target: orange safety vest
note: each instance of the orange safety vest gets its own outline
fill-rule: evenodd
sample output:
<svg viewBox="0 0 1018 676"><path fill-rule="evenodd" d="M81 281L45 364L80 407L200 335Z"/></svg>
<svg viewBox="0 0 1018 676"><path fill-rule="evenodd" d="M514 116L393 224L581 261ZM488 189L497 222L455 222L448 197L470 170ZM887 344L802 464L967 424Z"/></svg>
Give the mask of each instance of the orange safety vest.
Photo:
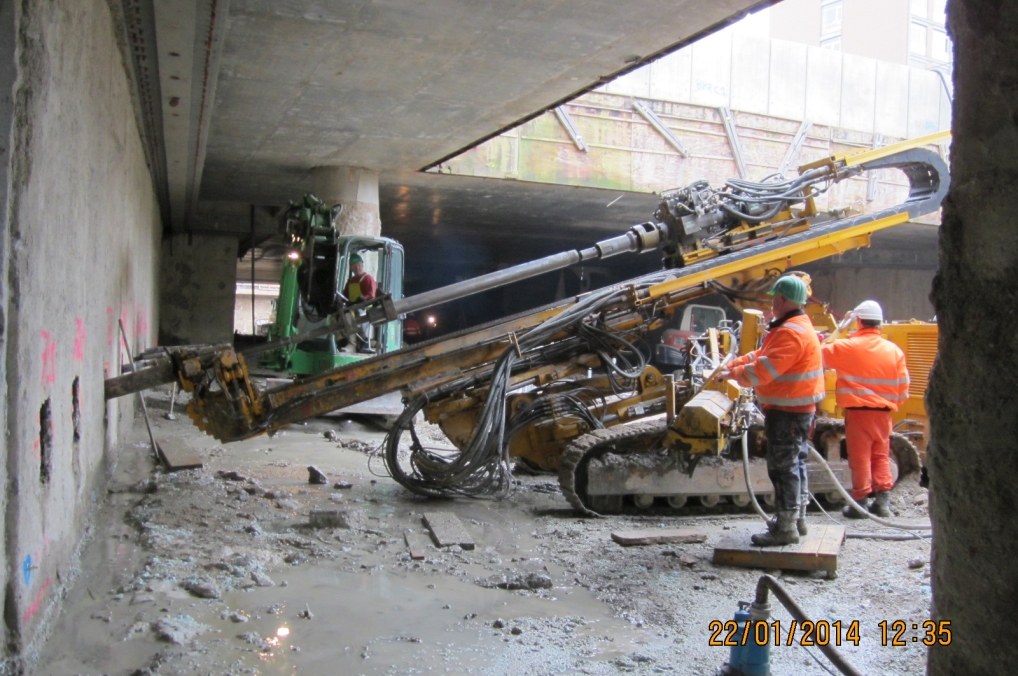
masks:
<svg viewBox="0 0 1018 676"><path fill-rule="evenodd" d="M894 412L909 396L909 378L905 355L899 347L881 336L880 328L861 328L847 338L822 346L824 366L837 371L836 402L842 408L888 408Z"/></svg>
<svg viewBox="0 0 1018 676"><path fill-rule="evenodd" d="M825 395L825 387L820 346L815 330L808 316L801 312L787 318L780 324L772 328L765 337L760 349L739 357L732 362L731 375L740 385L753 387L760 403L765 407L801 412L812 412Z"/></svg>

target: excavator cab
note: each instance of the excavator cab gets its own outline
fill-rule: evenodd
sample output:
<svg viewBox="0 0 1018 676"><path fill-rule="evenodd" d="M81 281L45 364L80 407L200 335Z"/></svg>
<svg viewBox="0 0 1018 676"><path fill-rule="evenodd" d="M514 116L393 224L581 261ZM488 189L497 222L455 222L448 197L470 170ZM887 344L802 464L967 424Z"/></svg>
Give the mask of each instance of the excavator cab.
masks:
<svg viewBox="0 0 1018 676"><path fill-rule="evenodd" d="M276 302L276 315L270 329L269 340L276 340L337 323L341 312L347 307L366 300L352 295L349 284L354 256L363 264L363 270L376 281L376 296L389 295L395 302L403 297L404 250L399 243L389 237L339 236L335 222L341 208L327 206L312 195L306 195L298 202L292 203L281 218L288 248L281 272L279 297ZM301 376L315 374L372 356L388 353L402 348L402 320L396 319L378 326L365 325L350 339L337 339L334 334L282 347L265 354L259 362L262 367Z"/></svg>

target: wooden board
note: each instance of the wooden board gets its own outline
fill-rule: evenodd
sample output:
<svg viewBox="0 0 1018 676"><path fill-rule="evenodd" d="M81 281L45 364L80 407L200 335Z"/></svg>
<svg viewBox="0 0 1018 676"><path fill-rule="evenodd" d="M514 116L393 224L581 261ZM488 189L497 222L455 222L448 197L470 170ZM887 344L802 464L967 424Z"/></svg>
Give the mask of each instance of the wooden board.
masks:
<svg viewBox="0 0 1018 676"><path fill-rule="evenodd" d="M470 550L474 549L475 544L472 538L467 532L456 515L448 512L428 512L423 515L424 524L428 527L437 546L442 547L454 545L458 545L465 550Z"/></svg>
<svg viewBox="0 0 1018 676"><path fill-rule="evenodd" d="M188 469L195 469L203 467L203 463L195 448L191 446L183 439L179 437L171 437L156 441L159 459L168 471L176 471Z"/></svg>
<svg viewBox="0 0 1018 676"><path fill-rule="evenodd" d="M412 560L423 560L426 556L426 545L422 535L409 530L404 533L405 541L409 551Z"/></svg>
<svg viewBox="0 0 1018 676"><path fill-rule="evenodd" d="M706 541L706 535L691 529L645 529L641 530L621 531L611 532L611 539L623 546L662 544L700 543Z"/></svg>
<svg viewBox="0 0 1018 676"><path fill-rule="evenodd" d="M845 527L840 525L821 525L811 524L809 535L801 538L798 544L775 547L758 547L751 544L750 532L746 531L722 540L714 549L713 560L714 564L768 569L836 571L838 554L845 537Z"/></svg>

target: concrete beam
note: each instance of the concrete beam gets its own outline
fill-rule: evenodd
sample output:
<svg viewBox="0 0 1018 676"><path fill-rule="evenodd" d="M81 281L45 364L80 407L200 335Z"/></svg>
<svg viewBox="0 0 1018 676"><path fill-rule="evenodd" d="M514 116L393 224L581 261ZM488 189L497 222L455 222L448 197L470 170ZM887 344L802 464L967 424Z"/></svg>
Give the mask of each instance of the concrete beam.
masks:
<svg viewBox="0 0 1018 676"><path fill-rule="evenodd" d="M160 105L166 162L167 195L171 230L180 231L189 226L195 213L204 165L213 104L218 80L220 58L224 39L229 0L154 0L153 8L155 20L159 69Z"/></svg>

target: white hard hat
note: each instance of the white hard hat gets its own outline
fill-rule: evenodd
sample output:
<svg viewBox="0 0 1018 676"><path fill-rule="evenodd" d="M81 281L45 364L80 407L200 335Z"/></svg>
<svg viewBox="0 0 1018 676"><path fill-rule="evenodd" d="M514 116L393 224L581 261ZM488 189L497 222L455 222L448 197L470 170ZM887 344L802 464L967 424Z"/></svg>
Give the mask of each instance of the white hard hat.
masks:
<svg viewBox="0 0 1018 676"><path fill-rule="evenodd" d="M870 300L866 300L859 304L852 312L859 319L883 322L883 314L881 306L876 301Z"/></svg>

